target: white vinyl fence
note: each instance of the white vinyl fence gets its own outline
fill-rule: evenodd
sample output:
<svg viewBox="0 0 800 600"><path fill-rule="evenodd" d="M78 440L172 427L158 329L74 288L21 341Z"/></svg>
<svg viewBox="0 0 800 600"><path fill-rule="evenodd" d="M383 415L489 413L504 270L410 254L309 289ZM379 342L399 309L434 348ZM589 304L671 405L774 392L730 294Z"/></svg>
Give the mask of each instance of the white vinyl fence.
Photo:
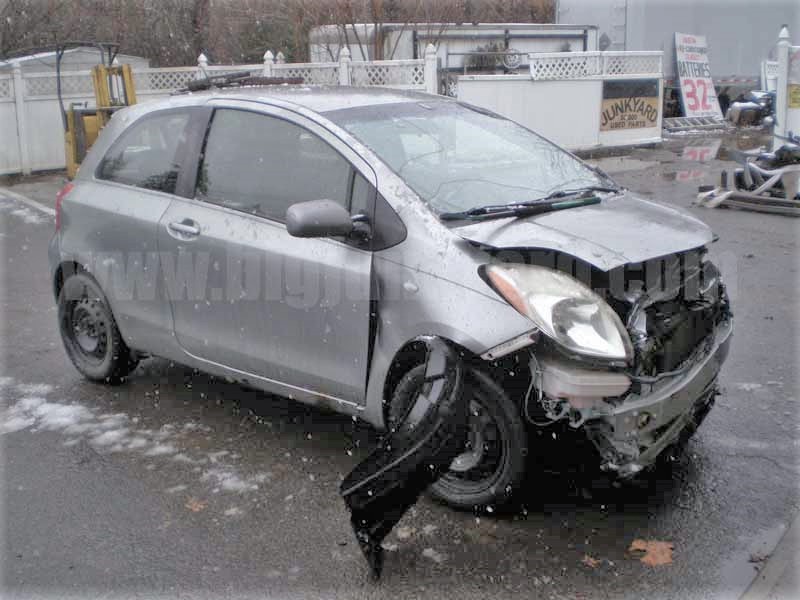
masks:
<svg viewBox="0 0 800 600"><path fill-rule="evenodd" d="M282 53L265 52L263 64L237 65L209 65L205 55L199 55L197 67L135 69L133 73L138 103L166 97L185 86L190 81L208 75L233 72L250 71L253 75L300 78L307 84L377 86L437 93L437 60L435 48L430 45L424 59L375 61L352 61L348 50L344 48L338 61L326 63L285 63ZM63 124L57 97L57 79L54 73L24 73L17 63L10 75L0 75L0 175L65 168ZM66 109L72 104L90 107L94 106L94 93L90 71L63 72L61 76L63 104Z"/></svg>
<svg viewBox="0 0 800 600"><path fill-rule="evenodd" d="M518 122L571 150L661 142L663 105L663 52L561 52L529 54L529 73L510 75L465 75L458 78L458 99L487 108Z"/></svg>
<svg viewBox="0 0 800 600"><path fill-rule="evenodd" d="M780 32L777 46L778 64L777 71L775 113L775 120L773 144L774 150L786 143L786 135L800 136L800 46L792 46L790 33L787 27L783 26Z"/></svg>

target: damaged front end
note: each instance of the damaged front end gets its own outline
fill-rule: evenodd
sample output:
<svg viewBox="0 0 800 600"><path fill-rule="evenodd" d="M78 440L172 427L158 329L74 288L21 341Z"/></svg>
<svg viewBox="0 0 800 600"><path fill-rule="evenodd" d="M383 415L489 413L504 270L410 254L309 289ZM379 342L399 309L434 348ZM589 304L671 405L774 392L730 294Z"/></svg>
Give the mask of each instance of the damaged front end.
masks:
<svg viewBox="0 0 800 600"><path fill-rule="evenodd" d="M529 413L532 407L549 423L566 420L574 429L583 428L601 455L603 469L617 473L621 477L630 477L653 464L664 451L690 437L712 406L717 392L717 376L727 355L732 333L732 315L726 291L717 267L705 259L706 249L702 248L634 265L629 264L609 272L586 268L583 282L604 298L617 314L628 332L633 349L632 357L626 363L593 360L565 351L564 347L544 337L532 353L529 348L517 352L519 358L530 352L531 385L525 408ZM572 267L573 276L582 269Z"/></svg>

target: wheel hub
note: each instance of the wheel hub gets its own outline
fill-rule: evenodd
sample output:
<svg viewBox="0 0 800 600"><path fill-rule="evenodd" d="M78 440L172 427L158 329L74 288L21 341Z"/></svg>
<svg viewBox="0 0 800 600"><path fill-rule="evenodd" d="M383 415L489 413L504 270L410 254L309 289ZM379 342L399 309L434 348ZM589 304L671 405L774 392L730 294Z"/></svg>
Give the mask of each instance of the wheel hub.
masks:
<svg viewBox="0 0 800 600"><path fill-rule="evenodd" d="M470 403L470 412L468 438L465 451L454 459L450 466L450 470L459 473L463 473L477 467L483 459L484 455L484 430L486 422L483 414L483 410L481 406L472 400Z"/></svg>
<svg viewBox="0 0 800 600"><path fill-rule="evenodd" d="M83 299L75 305L72 315L72 322L74 339L81 351L88 355L94 355L102 351L104 347L105 335L105 322L101 313L93 302L87 299Z"/></svg>

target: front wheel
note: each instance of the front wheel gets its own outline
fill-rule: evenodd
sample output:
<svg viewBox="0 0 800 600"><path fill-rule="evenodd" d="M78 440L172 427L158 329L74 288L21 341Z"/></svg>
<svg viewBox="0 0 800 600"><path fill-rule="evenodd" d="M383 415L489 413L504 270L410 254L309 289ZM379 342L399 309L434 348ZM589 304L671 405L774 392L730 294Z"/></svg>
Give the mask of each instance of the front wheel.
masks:
<svg viewBox="0 0 800 600"><path fill-rule="evenodd" d="M72 275L65 281L58 300L58 313L60 333L67 354L77 370L90 380L111 383L118 383L136 367L137 362L122 338L104 294L95 280L88 273L80 272Z"/></svg>
<svg viewBox="0 0 800 600"><path fill-rule="evenodd" d="M469 430L466 450L455 459L446 473L430 487L430 492L433 497L457 509L482 510L507 503L521 483L525 473L525 458L527 454L527 437L524 423L516 406L498 384L485 373L477 369L468 369L465 373L464 389L465 399L469 404ZM404 419L424 384L425 365L420 365L410 370L399 383L395 389L387 416L388 425L391 429Z"/></svg>

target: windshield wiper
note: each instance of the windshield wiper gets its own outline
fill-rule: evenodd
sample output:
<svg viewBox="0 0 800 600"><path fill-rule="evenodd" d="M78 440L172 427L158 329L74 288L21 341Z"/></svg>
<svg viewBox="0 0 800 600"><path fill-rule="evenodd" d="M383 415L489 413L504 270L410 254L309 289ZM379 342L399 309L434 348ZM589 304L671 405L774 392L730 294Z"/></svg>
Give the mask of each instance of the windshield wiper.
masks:
<svg viewBox="0 0 800 600"><path fill-rule="evenodd" d="M440 220L473 220L492 219L510 217L522 217L600 203L600 199L590 193L593 192L620 193L620 189L615 187L597 186L588 186L582 188L556 191L544 197L519 203L507 204L489 205L458 212L447 212L439 214Z"/></svg>

